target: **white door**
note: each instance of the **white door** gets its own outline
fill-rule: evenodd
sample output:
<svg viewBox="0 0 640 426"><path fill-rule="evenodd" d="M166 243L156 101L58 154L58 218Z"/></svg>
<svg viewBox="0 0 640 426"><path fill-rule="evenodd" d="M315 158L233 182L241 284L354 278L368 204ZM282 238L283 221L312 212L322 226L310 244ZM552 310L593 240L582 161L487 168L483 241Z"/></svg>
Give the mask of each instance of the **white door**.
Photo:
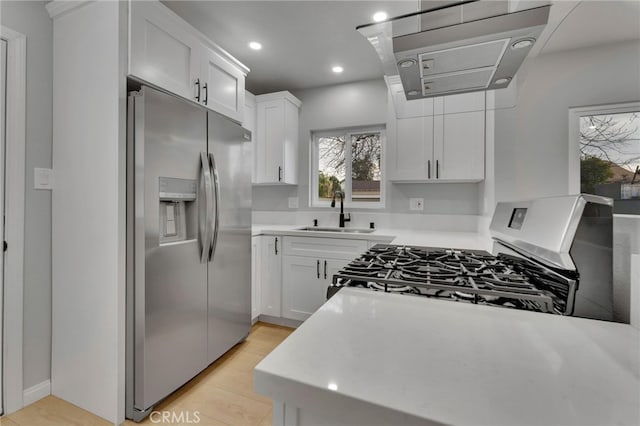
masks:
<svg viewBox="0 0 640 426"><path fill-rule="evenodd" d="M7 44L6 40L0 40L1 47L0 60L0 120L1 124L0 131L1 136L0 149L0 239L4 245L4 186L5 164L4 158L5 148L5 137L6 133L5 129L6 115L5 107L6 103L6 81L7 59ZM2 256L0 256L0 415L4 412L2 403L3 399L2 391L4 387L4 379L2 367L3 365L3 314L4 274L4 249L2 246Z"/></svg>

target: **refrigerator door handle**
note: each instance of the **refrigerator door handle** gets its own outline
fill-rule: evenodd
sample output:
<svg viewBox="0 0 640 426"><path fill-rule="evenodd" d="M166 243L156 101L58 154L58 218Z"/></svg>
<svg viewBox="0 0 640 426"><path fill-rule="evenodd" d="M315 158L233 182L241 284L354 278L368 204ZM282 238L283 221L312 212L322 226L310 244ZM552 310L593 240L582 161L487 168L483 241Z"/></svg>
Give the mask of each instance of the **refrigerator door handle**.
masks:
<svg viewBox="0 0 640 426"><path fill-rule="evenodd" d="M209 253L209 261L212 260L215 253L218 238L219 220L220 189L219 182L219 177L213 153L209 153L209 163L211 170L211 174L213 178L212 193L212 198L214 202L213 212L213 220L212 237Z"/></svg>
<svg viewBox="0 0 640 426"><path fill-rule="evenodd" d="M202 208L199 209L199 234L201 245L201 263L206 263L208 260L210 250L212 222L212 211L213 209L211 195L212 188L211 173L206 152L200 152L201 167L200 188L203 188L202 195L205 200L199 199L200 202L204 201L205 210L202 214Z"/></svg>

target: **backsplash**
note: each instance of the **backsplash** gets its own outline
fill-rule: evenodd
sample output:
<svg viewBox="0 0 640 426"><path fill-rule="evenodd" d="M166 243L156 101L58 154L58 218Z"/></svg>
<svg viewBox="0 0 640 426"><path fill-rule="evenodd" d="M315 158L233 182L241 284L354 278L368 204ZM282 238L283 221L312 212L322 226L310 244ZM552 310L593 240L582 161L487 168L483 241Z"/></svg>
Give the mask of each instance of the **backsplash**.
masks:
<svg viewBox="0 0 640 426"><path fill-rule="evenodd" d="M474 215L424 215L393 213L374 213L367 211L350 212L352 221L346 226L353 228L369 228L370 222L374 222L376 229L407 229L427 231L458 232L477 232L484 234L478 227L483 223L481 217ZM320 226L338 226L339 210L293 211L286 212L280 211L259 211L254 209L252 213L252 223L257 224L312 226L315 218Z"/></svg>

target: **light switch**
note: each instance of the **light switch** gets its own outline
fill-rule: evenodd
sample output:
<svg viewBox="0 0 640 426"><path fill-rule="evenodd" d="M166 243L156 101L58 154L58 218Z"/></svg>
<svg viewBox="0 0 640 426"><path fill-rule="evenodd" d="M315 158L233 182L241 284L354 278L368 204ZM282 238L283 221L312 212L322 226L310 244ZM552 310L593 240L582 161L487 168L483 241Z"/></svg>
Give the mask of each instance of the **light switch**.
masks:
<svg viewBox="0 0 640 426"><path fill-rule="evenodd" d="M34 168L34 189L45 190L51 190L53 187L53 170L45 168Z"/></svg>
<svg viewBox="0 0 640 426"><path fill-rule="evenodd" d="M288 200L288 207L292 209L297 209L299 206L299 198L297 197L289 197Z"/></svg>

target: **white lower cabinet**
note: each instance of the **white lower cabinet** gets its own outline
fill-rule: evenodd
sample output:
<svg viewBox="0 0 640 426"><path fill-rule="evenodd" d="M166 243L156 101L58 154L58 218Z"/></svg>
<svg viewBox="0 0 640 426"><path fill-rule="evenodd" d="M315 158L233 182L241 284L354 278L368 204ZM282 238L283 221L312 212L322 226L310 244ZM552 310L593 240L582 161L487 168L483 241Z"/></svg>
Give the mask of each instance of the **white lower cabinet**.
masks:
<svg viewBox="0 0 640 426"><path fill-rule="evenodd" d="M323 305L326 300L327 289L331 283L333 275L350 261L339 259L324 259L300 256L283 256L283 296L282 317L302 321L310 317L315 311Z"/></svg>
<svg viewBox="0 0 640 426"><path fill-rule="evenodd" d="M261 258L260 254L261 242L261 236L253 236L251 249L252 257L252 269L251 273L252 281L252 288L251 292L252 296L251 303L251 315L252 321L256 321L261 312L261 278L262 274L261 269Z"/></svg>
<svg viewBox="0 0 640 426"><path fill-rule="evenodd" d="M287 320L304 321L326 302L327 289L331 284L334 275L351 261L378 242L356 239L262 235L252 238L252 319L260 318L260 320L280 323L279 318L287 324Z"/></svg>
<svg viewBox="0 0 640 426"><path fill-rule="evenodd" d="M260 305L260 314L275 317L281 317L282 313L281 309L282 287L282 236L262 236L260 248L260 296L261 300Z"/></svg>
<svg viewBox="0 0 640 426"><path fill-rule="evenodd" d="M282 265L282 317L290 319L304 321L316 311L326 300L327 289L331 283L333 275L352 260L367 249L367 241L346 239L326 238L287 237L284 242L284 255Z"/></svg>

